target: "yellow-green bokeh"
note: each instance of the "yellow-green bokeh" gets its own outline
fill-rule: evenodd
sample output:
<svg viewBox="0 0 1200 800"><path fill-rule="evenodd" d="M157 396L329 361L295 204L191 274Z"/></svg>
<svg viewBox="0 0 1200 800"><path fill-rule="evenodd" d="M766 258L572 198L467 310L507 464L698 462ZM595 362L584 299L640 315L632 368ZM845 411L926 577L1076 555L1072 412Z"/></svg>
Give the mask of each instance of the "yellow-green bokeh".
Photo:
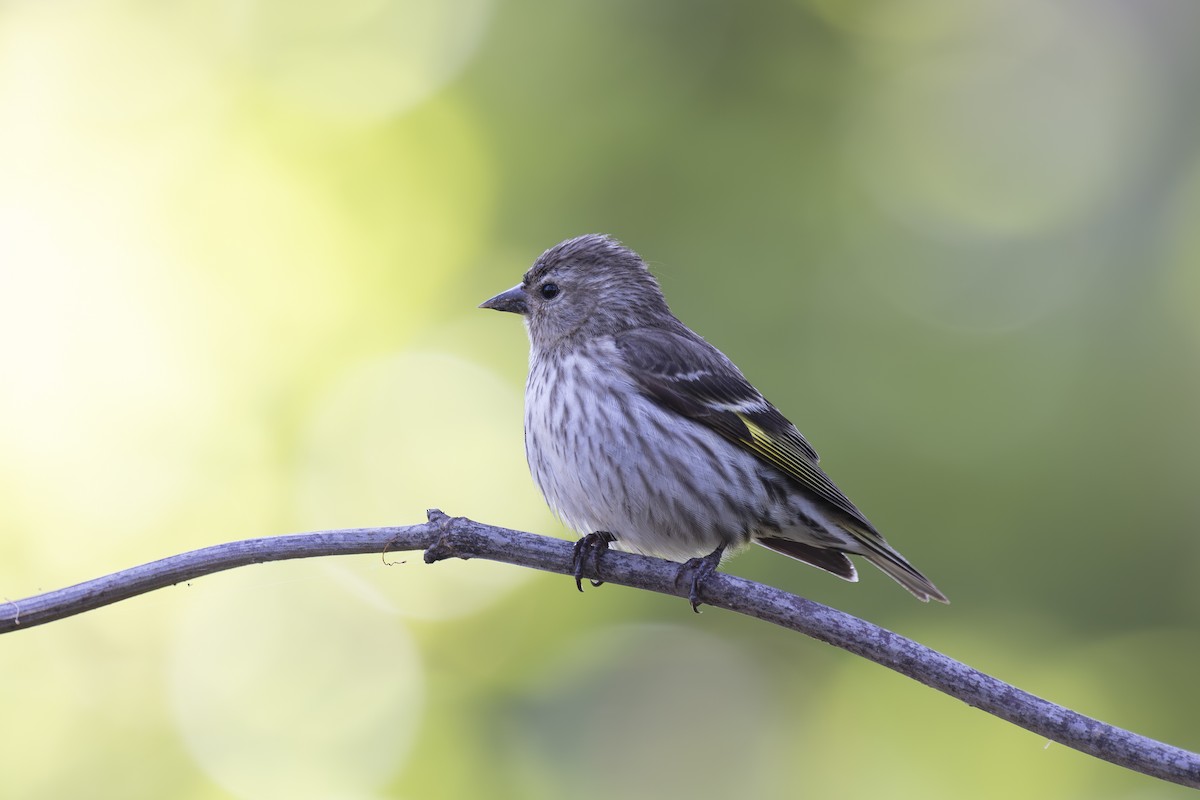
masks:
<svg viewBox="0 0 1200 800"><path fill-rule="evenodd" d="M289 531L419 522L427 508L562 536L523 467L521 399L527 345L518 319L475 307L514 282L543 248L584 231L612 232L648 257L677 313L726 352L811 439L837 482L954 603L927 608L868 567L854 586L760 550L727 567L877 621L1035 693L1164 740L1198 750L1193 671L1200 623L1200 459L1200 137L1194 112L1200 8L1184 0L1145 4L971 0L593 3L373 0L338 3L258 1L0 1L0 603L206 544ZM863 797L1175 798L1184 791L1078 755L848 655L779 630L611 586L579 595L568 580L480 562L423 564L418 553L258 566L193 582L0 640L0 795L18 797Z"/></svg>

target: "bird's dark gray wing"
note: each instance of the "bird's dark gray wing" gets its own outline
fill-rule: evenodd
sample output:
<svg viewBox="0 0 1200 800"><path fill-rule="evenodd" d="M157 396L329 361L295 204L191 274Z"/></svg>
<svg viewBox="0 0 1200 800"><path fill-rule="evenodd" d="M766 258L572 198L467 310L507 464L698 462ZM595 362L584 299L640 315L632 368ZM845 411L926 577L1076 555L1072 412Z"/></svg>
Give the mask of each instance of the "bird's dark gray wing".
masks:
<svg viewBox="0 0 1200 800"><path fill-rule="evenodd" d="M781 472L803 489L828 503L876 536L874 528L819 467L817 453L792 424L752 386L723 354L702 339L667 329L645 328L620 333L616 338L617 347L629 367L629 374L643 394L668 409L707 426Z"/></svg>

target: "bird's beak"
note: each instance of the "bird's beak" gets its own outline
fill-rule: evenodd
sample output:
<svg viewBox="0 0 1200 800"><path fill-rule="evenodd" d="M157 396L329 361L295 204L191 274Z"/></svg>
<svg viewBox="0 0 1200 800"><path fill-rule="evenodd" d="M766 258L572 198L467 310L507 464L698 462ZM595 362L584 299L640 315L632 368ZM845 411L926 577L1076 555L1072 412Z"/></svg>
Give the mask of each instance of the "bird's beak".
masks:
<svg viewBox="0 0 1200 800"><path fill-rule="evenodd" d="M525 315L528 311L525 294L521 285L516 286L481 303L479 307L505 312L515 313Z"/></svg>

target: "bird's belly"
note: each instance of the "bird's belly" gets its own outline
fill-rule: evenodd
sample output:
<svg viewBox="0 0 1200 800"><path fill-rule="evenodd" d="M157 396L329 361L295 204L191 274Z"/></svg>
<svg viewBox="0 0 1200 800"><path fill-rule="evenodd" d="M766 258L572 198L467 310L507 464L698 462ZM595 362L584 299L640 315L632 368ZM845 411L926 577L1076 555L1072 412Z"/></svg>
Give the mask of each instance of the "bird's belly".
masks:
<svg viewBox="0 0 1200 800"><path fill-rule="evenodd" d="M533 408L526 418L526 450L533 477L552 509L576 532L608 531L617 538L616 547L680 560L709 553L721 544L740 546L769 522L772 505L758 461L699 424L665 411L639 395L630 394L617 399L582 404L583 414L570 414L566 425L552 407L542 414Z"/></svg>

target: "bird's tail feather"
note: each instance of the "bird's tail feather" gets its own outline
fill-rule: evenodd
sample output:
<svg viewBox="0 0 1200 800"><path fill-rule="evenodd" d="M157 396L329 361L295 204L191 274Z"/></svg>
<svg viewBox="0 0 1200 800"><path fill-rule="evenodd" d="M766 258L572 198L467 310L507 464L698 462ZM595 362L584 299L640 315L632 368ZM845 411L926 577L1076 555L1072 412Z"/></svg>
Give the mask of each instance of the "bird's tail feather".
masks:
<svg viewBox="0 0 1200 800"><path fill-rule="evenodd" d="M806 563L829 572L847 581L854 582L858 580L855 567L848 557L840 550L820 547L793 540L774 537L767 537L754 540L759 544L771 550Z"/></svg>
<svg viewBox="0 0 1200 800"><path fill-rule="evenodd" d="M861 555L923 602L934 600L948 604L948 600L934 584L890 546L876 533L866 534L853 529L852 534L864 547Z"/></svg>

